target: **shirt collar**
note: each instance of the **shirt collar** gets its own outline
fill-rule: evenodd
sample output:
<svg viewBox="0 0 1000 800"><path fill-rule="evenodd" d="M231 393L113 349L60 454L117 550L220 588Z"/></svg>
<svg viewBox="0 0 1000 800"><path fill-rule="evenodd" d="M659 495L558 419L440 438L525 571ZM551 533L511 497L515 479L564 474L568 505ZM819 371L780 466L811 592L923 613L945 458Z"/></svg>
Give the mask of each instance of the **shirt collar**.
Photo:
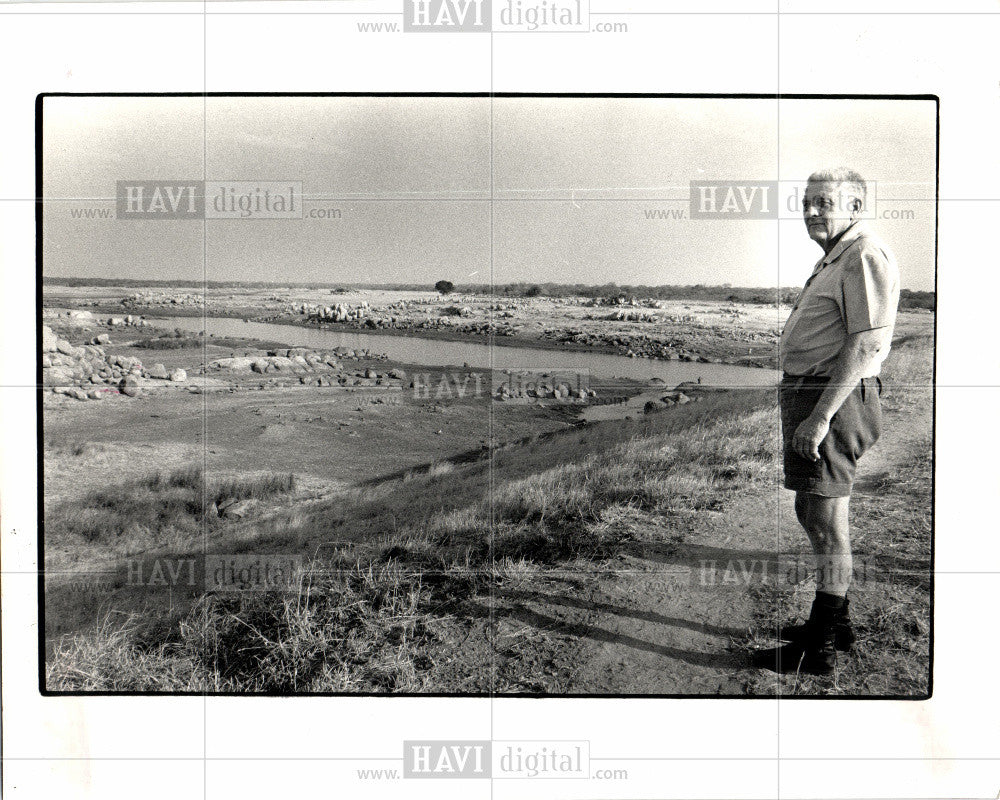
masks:
<svg viewBox="0 0 1000 800"><path fill-rule="evenodd" d="M857 219L846 229L832 250L822 258L816 268L824 266L833 262L858 238L868 232L866 222L861 219Z"/></svg>

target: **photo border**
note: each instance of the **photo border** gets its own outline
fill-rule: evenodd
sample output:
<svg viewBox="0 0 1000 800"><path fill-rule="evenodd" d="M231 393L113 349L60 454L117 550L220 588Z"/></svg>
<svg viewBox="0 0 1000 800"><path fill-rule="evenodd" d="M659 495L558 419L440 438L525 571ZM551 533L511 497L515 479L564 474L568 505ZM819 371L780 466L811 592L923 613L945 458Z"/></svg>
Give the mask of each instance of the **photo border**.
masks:
<svg viewBox="0 0 1000 800"><path fill-rule="evenodd" d="M38 686L41 697L118 697L141 696L160 697L183 696L256 698L261 697L312 698L316 697L381 698L612 699L749 700L855 701L864 700L923 701L932 699L934 680L934 601L935 591L937 402L938 286L938 256L940 193L940 97L934 94L684 93L597 93L479 92L54 92L42 92L35 97L35 271L37 462L37 535ZM927 693L922 695L832 695L802 696L777 693L746 695L689 694L542 693L538 692L497 693L491 692L298 692L172 691L54 690L46 688L46 672L44 522L44 421L41 349L42 343L43 277L43 153L44 99L52 97L129 97L142 98L165 97L328 98L351 97L389 98L495 98L608 99L704 99L781 100L933 101L935 105L934 262L934 290L935 300L931 394L931 543L929 573L929 636Z"/></svg>

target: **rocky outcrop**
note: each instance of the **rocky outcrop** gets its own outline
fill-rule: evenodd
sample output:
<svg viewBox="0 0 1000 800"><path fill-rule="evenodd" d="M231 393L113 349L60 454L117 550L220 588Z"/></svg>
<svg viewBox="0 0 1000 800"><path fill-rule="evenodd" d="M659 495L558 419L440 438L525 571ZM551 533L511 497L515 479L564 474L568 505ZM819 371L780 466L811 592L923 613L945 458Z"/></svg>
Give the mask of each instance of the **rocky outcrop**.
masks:
<svg viewBox="0 0 1000 800"><path fill-rule="evenodd" d="M120 394L129 397L141 396L147 381L185 380L185 370L176 369L171 372L160 362L145 370L139 359L118 354L108 354L103 346L94 344L75 346L65 339L60 337L48 326L43 326L41 351L42 385L52 389L53 393L81 400L92 400Z"/></svg>
<svg viewBox="0 0 1000 800"><path fill-rule="evenodd" d="M310 373L344 373L343 361L369 361L386 360L386 355L376 354L368 350L353 350L345 348L337 348L332 351L317 351L304 348L275 349L258 355L236 356L214 360L206 366L206 372L217 372L222 371L239 373L300 375ZM366 371L375 373L370 369Z"/></svg>

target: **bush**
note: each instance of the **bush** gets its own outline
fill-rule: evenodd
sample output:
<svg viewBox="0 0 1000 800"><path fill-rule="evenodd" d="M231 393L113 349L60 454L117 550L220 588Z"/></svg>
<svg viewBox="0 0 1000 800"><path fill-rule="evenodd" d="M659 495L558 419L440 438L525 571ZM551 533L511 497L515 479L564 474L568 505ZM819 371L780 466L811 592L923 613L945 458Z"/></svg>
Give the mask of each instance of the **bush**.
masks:
<svg viewBox="0 0 1000 800"><path fill-rule="evenodd" d="M445 280L441 280L436 283L434 287L436 291L443 295L446 295L450 293L454 290L454 285L452 282Z"/></svg>

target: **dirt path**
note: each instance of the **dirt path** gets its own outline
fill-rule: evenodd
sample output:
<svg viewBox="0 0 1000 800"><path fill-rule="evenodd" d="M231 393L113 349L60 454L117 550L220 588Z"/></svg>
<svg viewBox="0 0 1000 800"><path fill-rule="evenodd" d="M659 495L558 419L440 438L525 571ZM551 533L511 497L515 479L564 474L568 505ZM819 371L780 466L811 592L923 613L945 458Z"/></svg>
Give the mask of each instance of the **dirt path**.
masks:
<svg viewBox="0 0 1000 800"><path fill-rule="evenodd" d="M597 575L591 569L551 576L527 589L497 590L495 601L499 621L498 642L522 629L544 631L557 642L539 667L546 675L537 688L545 691L594 694L758 694L772 677L747 666L746 643L761 633L761 584L788 571L790 562L804 565L796 574L808 578L808 546L794 514L792 493L777 487L742 495L720 512L699 513L666 532L646 522L634 529L636 539L625 554ZM864 537L857 524L868 524L863 509L879 490L879 478L925 449L930 425L930 403L926 402L901 410L887 410L881 443L862 461L852 512L855 533ZM887 595L883 583L892 577L879 578L854 594L855 616L869 614ZM811 580L794 589L785 579L782 590L792 593L794 613L807 613L813 590ZM803 554L801 562L787 556L776 562L775 552ZM512 659L510 673L516 675Z"/></svg>

